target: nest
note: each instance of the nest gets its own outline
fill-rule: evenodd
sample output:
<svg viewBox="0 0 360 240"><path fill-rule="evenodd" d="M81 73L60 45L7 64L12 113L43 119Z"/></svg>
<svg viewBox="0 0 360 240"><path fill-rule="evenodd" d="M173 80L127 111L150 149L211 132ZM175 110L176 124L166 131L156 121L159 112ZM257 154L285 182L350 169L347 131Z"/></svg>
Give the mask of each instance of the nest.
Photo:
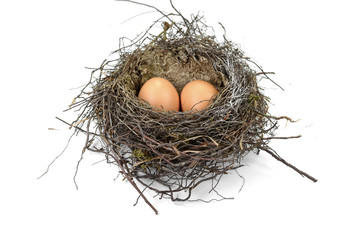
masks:
<svg viewBox="0 0 360 240"><path fill-rule="evenodd" d="M125 46L125 38L121 39L119 49L114 52L116 59L104 62L101 66L93 71L90 80L74 101L70 108L79 110L79 115L70 125L87 136L84 151L88 150L103 153L108 162L118 166L120 174L132 184L146 202L157 212L142 192L146 189L152 191L161 198L168 198L174 201L190 200L193 192L201 182L219 180L223 175L242 166L241 159L251 151L264 151L304 176L316 181L317 180L293 166L280 157L269 145L269 140L277 138L274 133L278 126L278 119L292 120L287 117L274 117L269 112L269 99L258 85L259 79L265 78L272 81L266 73L240 50L238 46L225 38L220 43L213 34L209 34L212 28L206 25L202 16L192 16L190 20L185 18L174 8L176 14L166 14L158 10L163 15L146 32ZM162 77L172 82L179 93L186 83L196 79L204 80L213 84L219 91L212 104L202 111L196 112L170 112L154 110L151 106L139 99L137 95L142 85L151 77ZM161 30L156 34L150 33L154 26L161 26Z"/></svg>

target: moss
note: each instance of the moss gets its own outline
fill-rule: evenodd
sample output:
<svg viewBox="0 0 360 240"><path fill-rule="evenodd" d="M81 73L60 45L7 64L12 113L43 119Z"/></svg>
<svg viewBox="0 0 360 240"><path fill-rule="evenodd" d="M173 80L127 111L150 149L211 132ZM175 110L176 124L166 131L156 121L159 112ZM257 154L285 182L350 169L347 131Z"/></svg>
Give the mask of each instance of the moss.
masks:
<svg viewBox="0 0 360 240"><path fill-rule="evenodd" d="M151 161L151 157L147 151L144 151L140 149L134 149L132 152L133 156L134 156L140 160L143 161L143 160L150 161Z"/></svg>

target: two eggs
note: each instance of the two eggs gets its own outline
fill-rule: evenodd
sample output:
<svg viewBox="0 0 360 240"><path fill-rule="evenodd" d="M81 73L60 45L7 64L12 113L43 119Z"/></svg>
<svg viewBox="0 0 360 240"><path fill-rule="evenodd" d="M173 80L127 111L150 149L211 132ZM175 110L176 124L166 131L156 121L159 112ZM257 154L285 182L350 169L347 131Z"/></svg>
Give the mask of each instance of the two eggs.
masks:
<svg viewBox="0 0 360 240"><path fill-rule="evenodd" d="M219 91L211 84L205 81L201 80L195 80L190 82L185 85L181 92L180 97L177 91L170 81L160 77L156 77L148 80L142 87L138 95L139 98L146 101L152 106L159 109L167 111L180 111L180 105L183 112L188 111L200 111L204 109L211 104L213 98Z"/></svg>

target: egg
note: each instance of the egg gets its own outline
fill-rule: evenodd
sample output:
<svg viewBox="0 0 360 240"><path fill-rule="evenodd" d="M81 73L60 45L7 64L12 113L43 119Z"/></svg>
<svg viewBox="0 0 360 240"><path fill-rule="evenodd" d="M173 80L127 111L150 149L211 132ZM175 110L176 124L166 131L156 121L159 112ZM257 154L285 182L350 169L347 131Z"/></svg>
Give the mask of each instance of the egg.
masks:
<svg viewBox="0 0 360 240"><path fill-rule="evenodd" d="M180 102L179 95L177 91L170 81L160 77L154 77L145 82L140 91L138 95L139 98L144 100L154 107L166 111L180 111Z"/></svg>
<svg viewBox="0 0 360 240"><path fill-rule="evenodd" d="M192 111L190 110L199 111L204 110L207 106L211 104L213 100L213 98L218 92L218 90L211 83L201 80L193 80L185 85L181 92L180 98L181 100L181 105L182 111Z"/></svg>

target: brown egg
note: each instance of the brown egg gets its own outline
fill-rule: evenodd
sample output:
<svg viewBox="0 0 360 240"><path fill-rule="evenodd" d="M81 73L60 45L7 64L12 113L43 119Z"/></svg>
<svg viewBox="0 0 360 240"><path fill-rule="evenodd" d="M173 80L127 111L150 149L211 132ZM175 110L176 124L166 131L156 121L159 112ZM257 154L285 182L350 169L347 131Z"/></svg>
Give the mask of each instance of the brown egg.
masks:
<svg viewBox="0 0 360 240"><path fill-rule="evenodd" d="M218 91L212 84L202 80L195 80L186 84L183 89L181 93L181 103L182 111L192 111L190 110L200 111L204 109L209 105L212 103L213 97L215 95L219 92Z"/></svg>
<svg viewBox="0 0 360 240"><path fill-rule="evenodd" d="M175 88L172 83L165 79L158 77L147 80L140 90L138 97L144 100L154 107L162 110L169 111L179 111L180 107L180 103L179 96Z"/></svg>

